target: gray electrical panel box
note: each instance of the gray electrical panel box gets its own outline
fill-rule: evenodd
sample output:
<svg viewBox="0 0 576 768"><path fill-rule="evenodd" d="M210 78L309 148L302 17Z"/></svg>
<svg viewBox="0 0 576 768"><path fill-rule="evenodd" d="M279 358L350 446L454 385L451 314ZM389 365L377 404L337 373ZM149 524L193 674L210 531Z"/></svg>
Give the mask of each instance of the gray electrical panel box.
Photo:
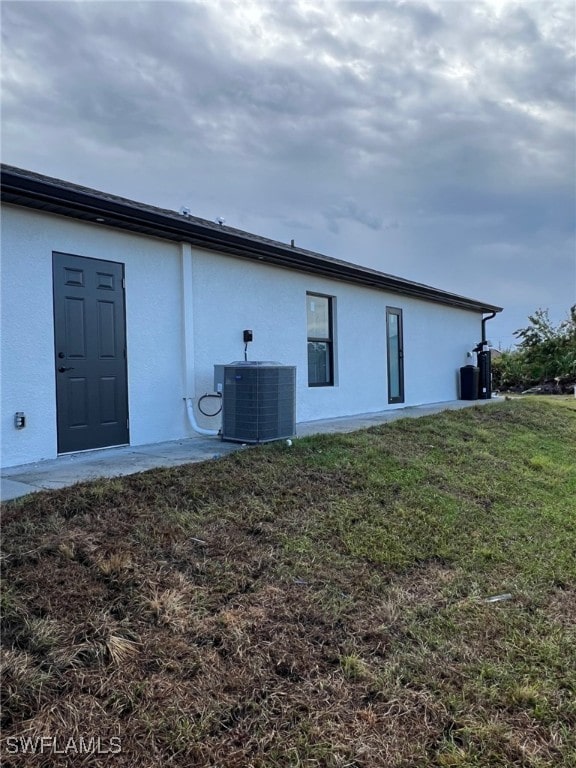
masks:
<svg viewBox="0 0 576 768"><path fill-rule="evenodd" d="M251 443L258 443L292 437L295 433L295 403L296 367L273 362L261 361L242 362L238 361L224 366L221 440Z"/></svg>
<svg viewBox="0 0 576 768"><path fill-rule="evenodd" d="M214 392L221 394L223 393L224 379L224 371L225 365L220 364L216 364L214 367Z"/></svg>

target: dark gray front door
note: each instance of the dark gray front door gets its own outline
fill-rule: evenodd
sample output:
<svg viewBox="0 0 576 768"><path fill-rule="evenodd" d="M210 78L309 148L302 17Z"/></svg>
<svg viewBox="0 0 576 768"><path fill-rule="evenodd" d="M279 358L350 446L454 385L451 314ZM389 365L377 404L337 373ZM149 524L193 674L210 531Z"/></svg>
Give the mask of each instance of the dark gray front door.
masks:
<svg viewBox="0 0 576 768"><path fill-rule="evenodd" d="M125 444L129 442L128 423L123 264L58 253L53 253L56 389L57 401L58 452L62 453Z"/></svg>

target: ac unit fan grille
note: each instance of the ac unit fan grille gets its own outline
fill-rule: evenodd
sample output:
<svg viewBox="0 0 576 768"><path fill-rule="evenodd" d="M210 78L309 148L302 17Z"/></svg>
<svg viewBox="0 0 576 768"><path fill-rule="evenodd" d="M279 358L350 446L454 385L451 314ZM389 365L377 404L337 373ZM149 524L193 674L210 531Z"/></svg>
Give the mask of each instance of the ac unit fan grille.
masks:
<svg viewBox="0 0 576 768"><path fill-rule="evenodd" d="M269 365L244 363L225 366L224 371L222 429L222 440L257 443L291 437L295 434L295 391L296 369L292 366Z"/></svg>

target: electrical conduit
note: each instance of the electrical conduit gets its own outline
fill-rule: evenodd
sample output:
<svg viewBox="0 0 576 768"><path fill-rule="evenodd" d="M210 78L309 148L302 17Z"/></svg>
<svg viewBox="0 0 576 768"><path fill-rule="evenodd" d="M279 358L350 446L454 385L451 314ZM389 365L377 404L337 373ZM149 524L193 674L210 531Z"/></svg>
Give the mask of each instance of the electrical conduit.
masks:
<svg viewBox="0 0 576 768"><path fill-rule="evenodd" d="M191 245L187 243L181 243L181 270L183 327L183 369L186 410L190 427L199 434L206 436L215 436L219 435L219 430L202 428L198 425L194 410L195 388L194 361L194 338L193 297L192 293L193 289L193 258Z"/></svg>

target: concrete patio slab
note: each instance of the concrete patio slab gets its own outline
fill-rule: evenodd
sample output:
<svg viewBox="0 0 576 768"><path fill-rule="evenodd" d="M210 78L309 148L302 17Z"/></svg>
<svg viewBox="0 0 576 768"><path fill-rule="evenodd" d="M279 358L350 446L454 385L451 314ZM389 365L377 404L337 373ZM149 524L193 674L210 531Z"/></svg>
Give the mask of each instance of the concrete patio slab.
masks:
<svg viewBox="0 0 576 768"><path fill-rule="evenodd" d="M448 410L458 410L469 407L480 406L502 401L503 397L494 397L490 400L464 401L459 400L433 404L403 407L376 413L359 414L352 417L343 417L325 420L302 422L297 425L297 433L299 437L322 433L346 433L406 418L416 418L433 414Z"/></svg>
<svg viewBox="0 0 576 768"><path fill-rule="evenodd" d="M2 502L12 500L28 494L34 490L38 490L29 484L21 482L8 478L1 478L0 483L0 498Z"/></svg>
<svg viewBox="0 0 576 768"><path fill-rule="evenodd" d="M197 436L192 438L143 446L123 446L60 456L57 458L9 468L2 470L0 501L5 502L39 491L56 489L70 486L79 482L106 477L117 477L145 471L153 468L176 466L219 458L246 447L239 443L222 442L218 437ZM326 433L345 433L405 418L416 418L444 411L489 404L503 399L494 398L486 401L452 401L428 405L408 407L335 419L301 422L297 424L297 437Z"/></svg>

